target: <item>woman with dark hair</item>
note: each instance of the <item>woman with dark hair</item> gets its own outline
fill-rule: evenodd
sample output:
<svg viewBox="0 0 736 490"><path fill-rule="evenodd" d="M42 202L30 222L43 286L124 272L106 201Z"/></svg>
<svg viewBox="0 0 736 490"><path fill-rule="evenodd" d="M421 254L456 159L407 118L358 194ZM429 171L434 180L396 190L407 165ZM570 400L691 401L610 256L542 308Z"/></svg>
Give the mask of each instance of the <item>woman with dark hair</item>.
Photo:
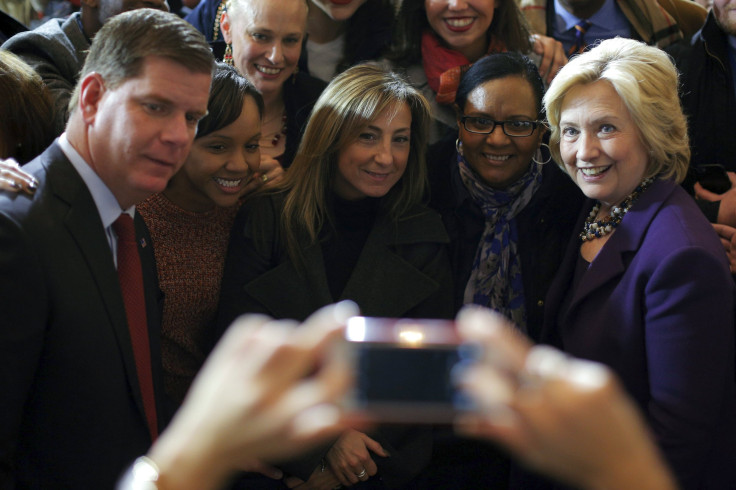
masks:
<svg viewBox="0 0 736 490"><path fill-rule="evenodd" d="M537 338L542 325L544 299L564 252L564 247L571 235L584 196L550 159L549 153L541 150L545 129L542 105L543 83L535 64L526 57L514 52L491 54L479 60L465 73L458 87L455 103L458 132L441 140L430 148L428 161L431 193L430 206L441 214L449 235L456 310L465 304L477 304L497 310L513 321L532 338ZM432 463L424 477L429 484L462 489L506 489L509 469L507 458L487 444L454 437L449 431L437 431Z"/></svg>
<svg viewBox="0 0 736 490"><path fill-rule="evenodd" d="M266 313L274 317L302 320L320 307L340 299L353 299L368 316L447 318L453 315L450 267L446 249L448 240L439 216L421 204L426 191L425 149L429 110L426 100L400 77L376 67L361 65L348 69L332 81L316 104L295 159L281 184L248 203L237 218L230 244L223 280L218 326L223 331L238 314L249 312ZM402 486L418 474L428 461L432 447L429 430L394 425L366 433L349 429L331 446L285 469L303 480L316 479L324 484L365 485L374 488Z"/></svg>
<svg viewBox="0 0 736 490"><path fill-rule="evenodd" d="M395 9L390 0L354 0L335 2L328 0L311 0L307 24L308 38L306 44L306 55L300 61L300 69L307 70L310 74L328 82L337 74L358 63L380 58L388 48L391 40L392 27Z"/></svg>
<svg viewBox="0 0 736 490"><path fill-rule="evenodd" d="M389 57L394 66L399 66L406 70L411 83L425 95L432 105L432 116L435 121L429 141L435 141L456 128L454 113L451 106L454 101L458 82L469 66L487 54L508 51L517 52L538 58L540 70L546 81L550 81L560 67L566 63L567 59L560 43L549 37L531 34L515 0L472 0L465 2L451 2L447 0L403 0L397 17L392 52Z"/></svg>
<svg viewBox="0 0 736 490"><path fill-rule="evenodd" d="M554 163L548 165L550 156L542 142L545 131L544 113L542 107L543 83L535 64L523 55L509 52L490 55L475 63L463 77L458 87L455 103L458 130L457 139L448 137L431 148L429 155L431 206L441 214L451 238L451 253L455 282L455 305L480 304L504 313L533 338L538 334L543 318L543 301L574 225L578 210L583 200L583 195Z"/></svg>
<svg viewBox="0 0 736 490"><path fill-rule="evenodd" d="M193 378L204 360L207 349L204 340L208 339L214 324L220 283L229 234L242 197L262 185L258 172L260 159L258 142L263 108L262 98L253 85L233 68L220 62L213 78L207 114L198 124L196 137L183 167L176 173L162 193L153 195L136 207L149 229L154 249L160 288L164 294L161 335L165 390L174 403L180 404Z"/></svg>

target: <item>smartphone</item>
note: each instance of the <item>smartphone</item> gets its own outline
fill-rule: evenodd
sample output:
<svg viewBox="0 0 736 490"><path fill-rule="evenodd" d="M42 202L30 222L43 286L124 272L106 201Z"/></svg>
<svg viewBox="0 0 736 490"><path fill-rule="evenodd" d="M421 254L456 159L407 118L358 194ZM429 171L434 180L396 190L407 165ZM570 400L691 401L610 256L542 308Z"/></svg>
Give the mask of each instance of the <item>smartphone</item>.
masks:
<svg viewBox="0 0 736 490"><path fill-rule="evenodd" d="M721 164L706 164L693 168L696 181L700 183L703 188L717 194L721 194L727 192L731 187L731 183L726 170Z"/></svg>
<svg viewBox="0 0 736 490"><path fill-rule="evenodd" d="M338 347L354 373L354 384L343 404L347 410L362 414L374 421L386 423L450 423L459 412L473 410L475 404L459 389L458 378L463 371L479 358L480 347L473 344L461 343L453 321L379 318L373 317L351 317L347 323L345 341Z"/></svg>

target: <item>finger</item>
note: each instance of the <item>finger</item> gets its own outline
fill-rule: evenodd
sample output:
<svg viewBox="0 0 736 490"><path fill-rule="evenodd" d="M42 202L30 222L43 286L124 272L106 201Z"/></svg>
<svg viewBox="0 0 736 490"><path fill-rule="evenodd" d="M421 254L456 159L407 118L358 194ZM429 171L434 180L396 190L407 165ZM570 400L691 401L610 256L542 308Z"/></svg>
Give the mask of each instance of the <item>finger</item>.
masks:
<svg viewBox="0 0 736 490"><path fill-rule="evenodd" d="M284 478L283 483L290 489L295 488L305 483L304 482L304 481L297 477L291 476L289 477Z"/></svg>
<svg viewBox="0 0 736 490"><path fill-rule="evenodd" d="M0 176L0 189L7 191L16 193L22 191L22 185L11 178L7 178L1 175Z"/></svg>
<svg viewBox="0 0 736 490"><path fill-rule="evenodd" d="M389 454L383 448L381 444L377 441L371 438L365 434L361 433L361 437L367 448L371 451L383 457L389 457Z"/></svg>
<svg viewBox="0 0 736 490"><path fill-rule="evenodd" d="M262 462L255 460L249 462L249 464L245 471L256 472L273 479L280 480L283 476L283 472L277 468Z"/></svg>
<svg viewBox="0 0 736 490"><path fill-rule="evenodd" d="M526 355L532 344L515 330L512 323L500 314L486 308L474 307L464 307L457 316L458 330L463 339L470 342L477 342L483 346L485 357L484 361L494 368L516 373L522 369Z"/></svg>
<svg viewBox="0 0 736 490"><path fill-rule="evenodd" d="M546 54L545 46L546 47L541 37L535 34L533 35L534 41L534 52L541 56L541 60L539 68L539 73L546 74L550 68L552 60L547 52Z"/></svg>
<svg viewBox="0 0 736 490"><path fill-rule="evenodd" d="M548 84L551 83L559 71L568 61L568 59L564 51L562 44L556 41L556 45L555 56L551 68L548 74L547 80L546 80Z"/></svg>
<svg viewBox="0 0 736 490"><path fill-rule="evenodd" d="M713 224L714 229L718 235L722 238L730 241L736 234L736 228L727 225L716 223Z"/></svg>
<svg viewBox="0 0 736 490"><path fill-rule="evenodd" d="M365 462L364 468L366 471L366 476L360 479L363 481L367 480L371 477L377 474L378 470L378 468L376 464L373 460L374 459L370 459Z"/></svg>
<svg viewBox="0 0 736 490"><path fill-rule="evenodd" d="M261 187L262 183L260 178L261 174L257 172L252 175L250 179L243 188L242 192L241 197L248 195L256 190Z"/></svg>
<svg viewBox="0 0 736 490"><path fill-rule="evenodd" d="M6 187L11 186L5 190L21 190L30 195L34 193L38 185L37 181L33 176L22 171L15 160L4 160L0 162L0 178L4 179Z"/></svg>
<svg viewBox="0 0 736 490"><path fill-rule="evenodd" d="M721 195L712 192L702 187L700 183L696 182L694 185L694 189L696 198L697 198L709 201L717 201L721 199Z"/></svg>
<svg viewBox="0 0 736 490"><path fill-rule="evenodd" d="M727 255L730 255L731 242L727 239L721 237L720 240L721 243L724 248L725 252L726 250Z"/></svg>
<svg viewBox="0 0 736 490"><path fill-rule="evenodd" d="M727 174L732 186L732 187L736 185L736 173L732 172L733 171L728 171Z"/></svg>

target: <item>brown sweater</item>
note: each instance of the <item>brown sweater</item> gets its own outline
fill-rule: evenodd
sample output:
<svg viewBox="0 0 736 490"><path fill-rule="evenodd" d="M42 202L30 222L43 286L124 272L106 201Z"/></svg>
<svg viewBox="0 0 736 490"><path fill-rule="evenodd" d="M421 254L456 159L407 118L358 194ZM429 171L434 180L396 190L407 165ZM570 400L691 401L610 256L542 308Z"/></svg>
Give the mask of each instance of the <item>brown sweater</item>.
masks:
<svg viewBox="0 0 736 490"><path fill-rule="evenodd" d="M195 375L204 361L210 330L214 322L219 295L223 267L231 228L239 206L224 208L218 207L203 213L194 213L180 208L161 194L155 194L136 207L149 229L153 244L160 287L164 294L164 306L161 338L165 388L167 394L177 405L181 403Z"/></svg>

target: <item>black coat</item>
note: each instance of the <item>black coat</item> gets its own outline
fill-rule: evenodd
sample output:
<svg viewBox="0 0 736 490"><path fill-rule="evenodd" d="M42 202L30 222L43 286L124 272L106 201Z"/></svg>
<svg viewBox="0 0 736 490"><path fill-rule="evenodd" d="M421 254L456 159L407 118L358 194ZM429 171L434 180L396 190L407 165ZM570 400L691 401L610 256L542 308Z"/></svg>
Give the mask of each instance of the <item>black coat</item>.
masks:
<svg viewBox="0 0 736 490"><path fill-rule="evenodd" d="M77 172L56 143L23 168L37 178L40 184L34 196L3 193L0 197L0 302L2 314L0 340L0 488L113 488L122 471L138 456L146 453L151 443L140 394L125 309L111 250L93 198ZM136 232L144 240L139 247L143 271L159 429L164 427L163 387L159 339L161 296L157 286L151 240L140 217L136 221Z"/></svg>
<svg viewBox="0 0 736 490"><path fill-rule="evenodd" d="M529 335L536 338L543 321L544 298L560 263L584 199L578 187L552 161L544 166L542 184L525 208L516 217L518 233L518 252L520 257ZM428 163L430 175L431 207L441 214L451 242L450 250L455 290L455 306L458 310L462 306L465 288L471 273L478 246L485 224L485 219L478 205L473 202L461 179L457 164L454 139L446 138L430 147Z"/></svg>

